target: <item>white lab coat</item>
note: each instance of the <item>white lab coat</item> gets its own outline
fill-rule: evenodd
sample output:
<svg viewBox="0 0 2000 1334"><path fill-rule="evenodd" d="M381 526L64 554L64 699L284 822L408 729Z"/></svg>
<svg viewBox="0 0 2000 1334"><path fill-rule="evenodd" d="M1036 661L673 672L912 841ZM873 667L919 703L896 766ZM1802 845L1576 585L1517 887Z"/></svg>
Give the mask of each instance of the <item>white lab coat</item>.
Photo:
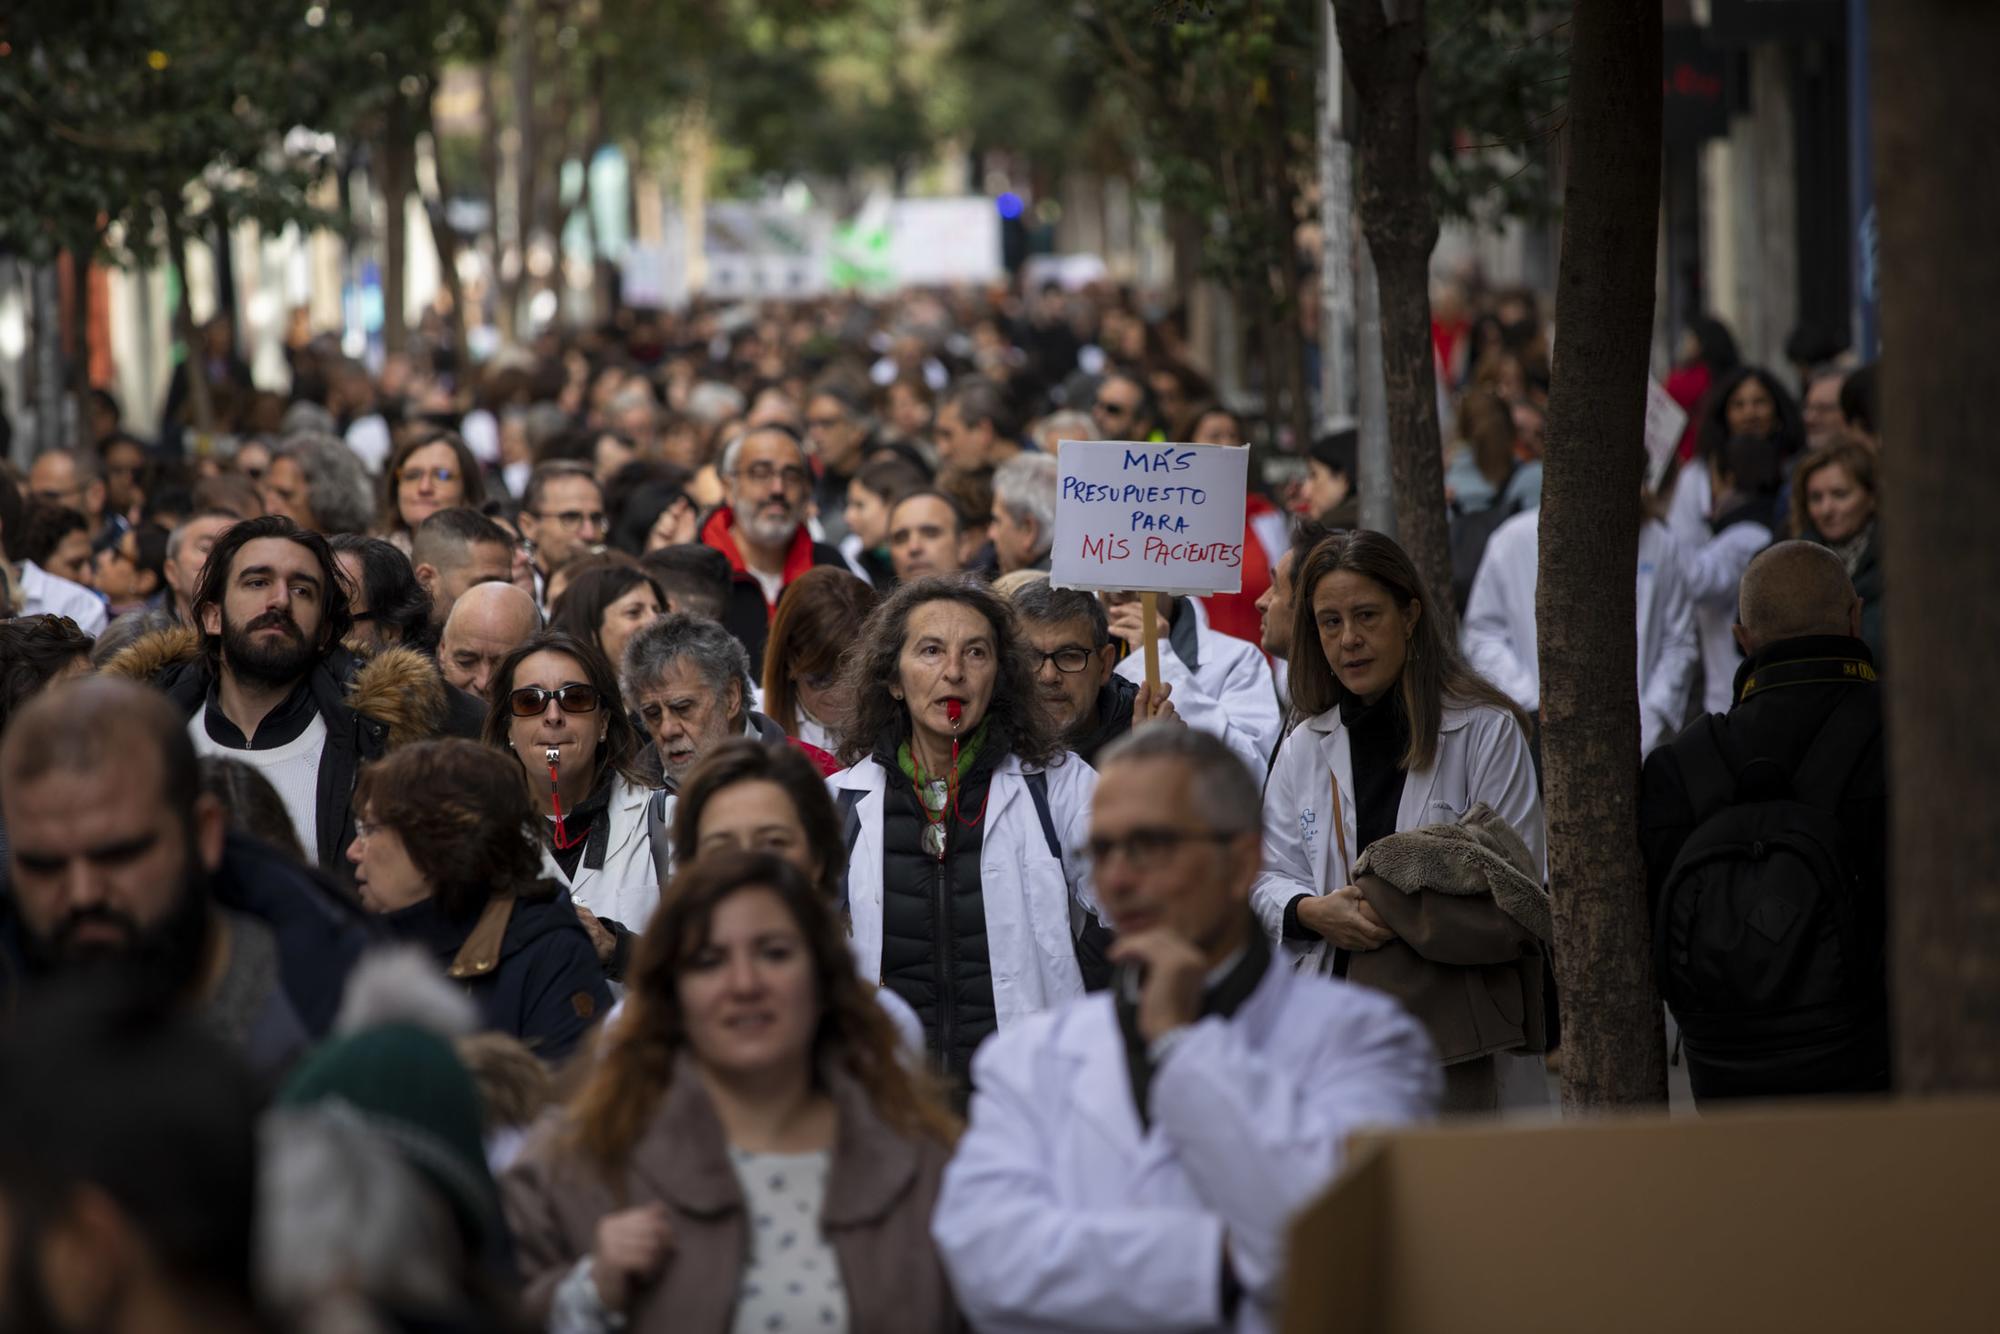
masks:
<svg viewBox="0 0 2000 1334"><path fill-rule="evenodd" d="M1734 701L1734 677L1743 658L1733 635L1741 579L1752 559L1772 542L1772 531L1767 525L1752 521L1732 522L1697 547L1683 550L1683 570L1695 607L1696 625L1704 674L1703 711L1726 712Z"/></svg>
<svg viewBox="0 0 2000 1334"><path fill-rule="evenodd" d="M1162 634L1159 655L1161 680L1172 687L1171 700L1179 717L1190 727L1216 735L1242 756L1254 774L1264 772L1283 727L1273 672L1258 646L1212 630L1195 598L1178 599L1176 616L1192 615L1192 626L1175 634ZM1119 663L1116 673L1132 682L1145 682L1144 651L1136 650ZM1196 662L1192 669L1184 659L1177 638L1184 644L1192 642Z"/></svg>
<svg viewBox="0 0 2000 1334"><path fill-rule="evenodd" d="M1290 962L1312 952L1312 947L1281 939L1286 906L1298 895L1322 895L1353 883L1353 867L1342 863L1330 820L1340 819L1350 857L1358 856L1349 736L1336 707L1302 722L1284 743L1264 792L1264 869L1252 890L1252 904L1270 937ZM1477 802L1485 802L1522 836L1541 875L1546 876L1545 831L1538 787L1526 739L1513 716L1492 706L1447 707L1443 709L1436 756L1430 768L1406 774L1396 821L1397 832L1457 821ZM1328 809L1332 786L1329 774L1338 776L1340 801L1337 817Z"/></svg>
<svg viewBox="0 0 2000 1334"><path fill-rule="evenodd" d="M1086 869L1067 853L1086 842L1097 773L1074 754L1046 770L1050 810L1065 859L1052 859L1019 756L1010 755L995 769L990 782L980 854L980 880L997 1023L1001 1029L1084 992L1072 934L1072 904L1094 915L1098 912ZM887 770L872 757L827 779L834 794L850 790L863 792L856 809L860 830L851 853L847 882L852 946L863 978L879 984L883 943L884 853L882 838Z"/></svg>
<svg viewBox="0 0 2000 1334"><path fill-rule="evenodd" d="M1422 1028L1393 1000L1370 990L1300 973L1275 957L1258 987L1230 1019L1210 1015L1184 1030L1157 1068L1149 1093L1150 1129L1141 1129L1130 1086L1126 1050L1109 994L1095 994L995 1035L974 1058L970 1125L944 1175L931 1229L966 1317L983 1334L1036 1334L1088 1330L1158 1334L1270 1330L1281 1297L1289 1223L1338 1173L1348 1135L1359 1127L1410 1123L1434 1112L1441 1084L1435 1054ZM1224 1240L1244 1296L1232 1326L1220 1320Z"/></svg>
<svg viewBox="0 0 2000 1334"><path fill-rule="evenodd" d="M568 888L573 899L598 917L617 921L637 936L645 931L659 902L660 884L653 857L647 822L647 808L652 791L632 784L621 777L615 777L605 816L610 821L602 866L594 868L580 861L574 878L566 875L545 843L542 874Z"/></svg>
<svg viewBox="0 0 2000 1334"><path fill-rule="evenodd" d="M1470 594L1461 629L1461 646L1472 666L1530 715L1541 708L1536 603L1540 510L1532 510L1508 519L1492 534ZM1640 530L1636 587L1636 635L1642 755L1675 736L1684 717L1697 654L1692 605L1682 572L1679 547L1663 524L1648 521Z"/></svg>

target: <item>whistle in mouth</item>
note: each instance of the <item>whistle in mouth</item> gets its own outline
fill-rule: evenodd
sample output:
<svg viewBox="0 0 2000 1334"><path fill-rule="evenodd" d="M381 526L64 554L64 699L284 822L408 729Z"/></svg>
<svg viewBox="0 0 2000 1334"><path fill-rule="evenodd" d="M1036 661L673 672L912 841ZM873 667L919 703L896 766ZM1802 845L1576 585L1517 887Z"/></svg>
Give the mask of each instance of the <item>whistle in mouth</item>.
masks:
<svg viewBox="0 0 2000 1334"><path fill-rule="evenodd" d="M560 753L559 748L555 747L548 747L545 751L546 762L552 767L559 765Z"/></svg>
<svg viewBox="0 0 2000 1334"><path fill-rule="evenodd" d="M949 721L955 726L960 722L963 707L961 702L956 699L946 700L946 708Z"/></svg>

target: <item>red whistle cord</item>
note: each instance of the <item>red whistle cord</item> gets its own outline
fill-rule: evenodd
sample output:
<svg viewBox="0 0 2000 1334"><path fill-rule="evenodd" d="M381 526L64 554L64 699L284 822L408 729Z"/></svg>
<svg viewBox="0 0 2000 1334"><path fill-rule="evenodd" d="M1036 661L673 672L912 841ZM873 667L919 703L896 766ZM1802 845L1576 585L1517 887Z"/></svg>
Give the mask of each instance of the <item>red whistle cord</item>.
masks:
<svg viewBox="0 0 2000 1334"><path fill-rule="evenodd" d="M583 836L573 840L567 839L565 822L561 806L558 785L558 769L556 763L550 763L549 770L551 785L552 804L555 821L552 837L555 847L560 850L569 850L583 841Z"/></svg>

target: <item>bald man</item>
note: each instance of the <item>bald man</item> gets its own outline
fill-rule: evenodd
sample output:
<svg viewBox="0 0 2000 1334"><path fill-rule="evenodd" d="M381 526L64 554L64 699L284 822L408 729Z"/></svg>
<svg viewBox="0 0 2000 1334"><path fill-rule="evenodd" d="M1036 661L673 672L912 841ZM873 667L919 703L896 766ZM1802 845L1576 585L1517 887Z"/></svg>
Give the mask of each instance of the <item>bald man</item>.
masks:
<svg viewBox="0 0 2000 1334"><path fill-rule="evenodd" d="M531 597L510 583L488 583L474 585L457 598L440 638L438 658L444 677L452 686L486 700L493 675L505 656L541 629L541 616Z"/></svg>
<svg viewBox="0 0 2000 1334"><path fill-rule="evenodd" d="M1696 927L1681 934L1662 982L1681 1029L1696 1100L1853 1094L1886 1090L1889 1071L1885 975L1886 777L1876 665L1859 632L1861 605L1839 556L1813 543L1794 541L1772 545L1752 560L1740 584L1736 640L1746 654L1729 712L1697 719L1676 741L1651 753L1643 769L1639 825L1651 899L1674 921L1692 886L1711 884L1717 870L1729 881L1721 915L1736 913L1741 922L1717 921L1709 900L1692 910ZM1780 843L1820 842L1834 870L1816 873L1805 858L1722 852L1711 870L1696 873L1676 861L1728 843L1757 850ZM1674 981L1685 977L1758 977L1768 983L1766 1002L1703 992ZM1852 930L1847 951L1830 950L1817 932ZM1822 978L1839 996L1816 995Z"/></svg>

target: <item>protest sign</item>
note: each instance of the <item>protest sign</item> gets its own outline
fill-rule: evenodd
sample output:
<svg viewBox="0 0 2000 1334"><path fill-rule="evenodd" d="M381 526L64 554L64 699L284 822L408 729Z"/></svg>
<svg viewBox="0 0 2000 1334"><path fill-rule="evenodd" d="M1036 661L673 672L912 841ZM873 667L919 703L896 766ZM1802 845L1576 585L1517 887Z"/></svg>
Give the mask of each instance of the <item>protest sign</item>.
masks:
<svg viewBox="0 0 2000 1334"><path fill-rule="evenodd" d="M1202 595L1240 591L1249 449L1156 443L1073 441L1061 444L1051 580L1057 587Z"/></svg>
<svg viewBox="0 0 2000 1334"><path fill-rule="evenodd" d="M1160 691L1158 595L1240 592L1245 527L1248 448L1146 442L1066 441L1058 448L1059 476L1051 580L1057 587L1142 593L1142 638L1148 699Z"/></svg>
<svg viewBox="0 0 2000 1334"><path fill-rule="evenodd" d="M1655 489L1660 485L1671 462L1685 429L1689 414L1667 392L1657 380L1649 377L1647 406L1644 424L1644 443L1648 456L1647 484Z"/></svg>

